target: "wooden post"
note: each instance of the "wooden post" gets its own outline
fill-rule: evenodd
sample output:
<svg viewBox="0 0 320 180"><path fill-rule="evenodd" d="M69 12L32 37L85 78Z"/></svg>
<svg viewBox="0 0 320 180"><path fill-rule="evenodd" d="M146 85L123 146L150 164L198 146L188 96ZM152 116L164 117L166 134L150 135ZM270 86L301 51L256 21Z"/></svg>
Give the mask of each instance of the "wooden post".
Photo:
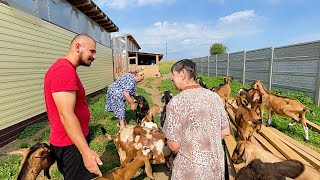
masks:
<svg viewBox="0 0 320 180"><path fill-rule="evenodd" d="M159 65L159 55L157 53L156 58L156 65L160 66Z"/></svg>
<svg viewBox="0 0 320 180"><path fill-rule="evenodd" d="M273 90L272 89L272 82L273 68L274 54L274 49L272 46L271 50L271 54L269 66L269 91Z"/></svg>

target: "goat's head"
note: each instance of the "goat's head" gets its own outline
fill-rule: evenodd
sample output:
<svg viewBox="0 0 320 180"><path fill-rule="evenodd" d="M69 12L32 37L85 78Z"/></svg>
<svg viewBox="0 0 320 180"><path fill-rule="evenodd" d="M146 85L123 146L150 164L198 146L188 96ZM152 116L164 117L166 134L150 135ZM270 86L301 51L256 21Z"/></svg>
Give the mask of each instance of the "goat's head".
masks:
<svg viewBox="0 0 320 180"><path fill-rule="evenodd" d="M259 88L257 87L262 85L263 87L263 85L262 81L258 80L254 81L252 84L252 88L257 89Z"/></svg>
<svg viewBox="0 0 320 180"><path fill-rule="evenodd" d="M196 79L197 85L198 83L201 87L206 88L208 87L203 83L203 81L201 77L197 77Z"/></svg>
<svg viewBox="0 0 320 180"><path fill-rule="evenodd" d="M161 98L161 102L166 104L164 105L167 105L172 98L173 96L173 94L169 91L167 90L163 92Z"/></svg>
<svg viewBox="0 0 320 180"><path fill-rule="evenodd" d="M232 159L235 164L239 164L240 163L245 162L245 158L244 154L246 149L246 141L239 141L236 146L234 150L232 155Z"/></svg>
<svg viewBox="0 0 320 180"><path fill-rule="evenodd" d="M38 143L33 146L32 147L18 150L8 153L9 154L14 154L23 155L23 159L20 166L20 171L18 176L18 180L20 178L25 179L25 178L29 179L28 176L28 171L32 170L36 176L39 174L41 170L45 170L45 174L50 180L49 169L51 166L55 161L49 146L45 143Z"/></svg>
<svg viewBox="0 0 320 180"><path fill-rule="evenodd" d="M252 98L251 102L260 103L262 103L263 95L260 90L254 89L253 88L248 91L249 93L249 97L253 97Z"/></svg>
<svg viewBox="0 0 320 180"><path fill-rule="evenodd" d="M147 107L148 106L148 102L147 101L143 96L138 95L134 96L135 102L136 103L137 103L139 108Z"/></svg>
<svg viewBox="0 0 320 180"><path fill-rule="evenodd" d="M225 78L224 76L224 82L225 84L229 84L231 80L231 77L230 76L226 76Z"/></svg>

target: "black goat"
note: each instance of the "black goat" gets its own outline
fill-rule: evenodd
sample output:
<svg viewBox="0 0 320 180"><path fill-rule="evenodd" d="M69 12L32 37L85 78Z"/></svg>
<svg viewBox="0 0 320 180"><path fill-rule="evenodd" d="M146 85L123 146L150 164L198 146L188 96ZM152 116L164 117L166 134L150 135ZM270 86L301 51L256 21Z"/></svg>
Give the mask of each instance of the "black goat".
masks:
<svg viewBox="0 0 320 180"><path fill-rule="evenodd" d="M203 82L202 78L201 77L197 77L196 80L196 81L200 86L204 88L209 89Z"/></svg>
<svg viewBox="0 0 320 180"><path fill-rule="evenodd" d="M171 92L167 90L165 91L164 91L161 97L161 102L163 102L165 104L161 113L160 122L161 127L163 127L164 122L166 118L166 106L172 98L173 96Z"/></svg>
<svg viewBox="0 0 320 180"><path fill-rule="evenodd" d="M146 116L149 110L149 105L147 100L142 96L138 95L134 95L135 103L137 103L136 114L136 123L139 124L140 124L142 119Z"/></svg>
<svg viewBox="0 0 320 180"><path fill-rule="evenodd" d="M235 178L237 180L284 180L287 178L285 177L295 178L299 176L305 169L303 164L300 161L296 160L286 160L281 162L271 163L264 163L259 159L255 159L252 161L246 166L240 169Z"/></svg>

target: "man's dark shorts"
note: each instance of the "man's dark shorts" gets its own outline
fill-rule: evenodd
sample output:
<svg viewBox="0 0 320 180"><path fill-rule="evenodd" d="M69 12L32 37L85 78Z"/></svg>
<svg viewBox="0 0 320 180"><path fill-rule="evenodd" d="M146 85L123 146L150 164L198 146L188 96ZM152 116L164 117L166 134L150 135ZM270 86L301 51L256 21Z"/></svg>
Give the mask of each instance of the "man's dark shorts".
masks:
<svg viewBox="0 0 320 180"><path fill-rule="evenodd" d="M80 153L75 145L66 146L62 147L55 146L51 144L50 145L55 157L59 171L63 174L65 180L89 180L95 177L97 177L97 175L91 173L85 168L82 157ZM86 138L88 145L90 140L89 135Z"/></svg>

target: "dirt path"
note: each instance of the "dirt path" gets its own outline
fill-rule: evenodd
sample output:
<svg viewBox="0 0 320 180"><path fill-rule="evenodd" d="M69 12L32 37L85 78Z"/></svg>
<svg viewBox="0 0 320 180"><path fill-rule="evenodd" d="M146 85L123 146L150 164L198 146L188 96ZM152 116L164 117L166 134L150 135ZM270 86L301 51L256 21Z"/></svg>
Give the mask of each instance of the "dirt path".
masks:
<svg viewBox="0 0 320 180"><path fill-rule="evenodd" d="M140 83L139 82L138 87L143 89L148 93L150 94L155 105L156 103L161 109L164 105L161 101L161 93L162 93L158 88L158 87L162 80L169 79L171 78L171 74L165 74L160 78L148 78L144 80ZM153 173L155 180L166 180L170 179L171 171L169 171L164 165L162 166L158 166L158 172L153 172ZM144 180L148 180L151 178L146 177L142 179Z"/></svg>
<svg viewBox="0 0 320 180"><path fill-rule="evenodd" d="M139 82L138 87L143 89L148 93L150 94L154 103L155 104L156 104L160 107L164 106L163 105L163 103L161 101L161 93L162 93L158 88L158 87L162 80L169 79L171 78L171 74L165 74L160 78L147 78L140 83Z"/></svg>

